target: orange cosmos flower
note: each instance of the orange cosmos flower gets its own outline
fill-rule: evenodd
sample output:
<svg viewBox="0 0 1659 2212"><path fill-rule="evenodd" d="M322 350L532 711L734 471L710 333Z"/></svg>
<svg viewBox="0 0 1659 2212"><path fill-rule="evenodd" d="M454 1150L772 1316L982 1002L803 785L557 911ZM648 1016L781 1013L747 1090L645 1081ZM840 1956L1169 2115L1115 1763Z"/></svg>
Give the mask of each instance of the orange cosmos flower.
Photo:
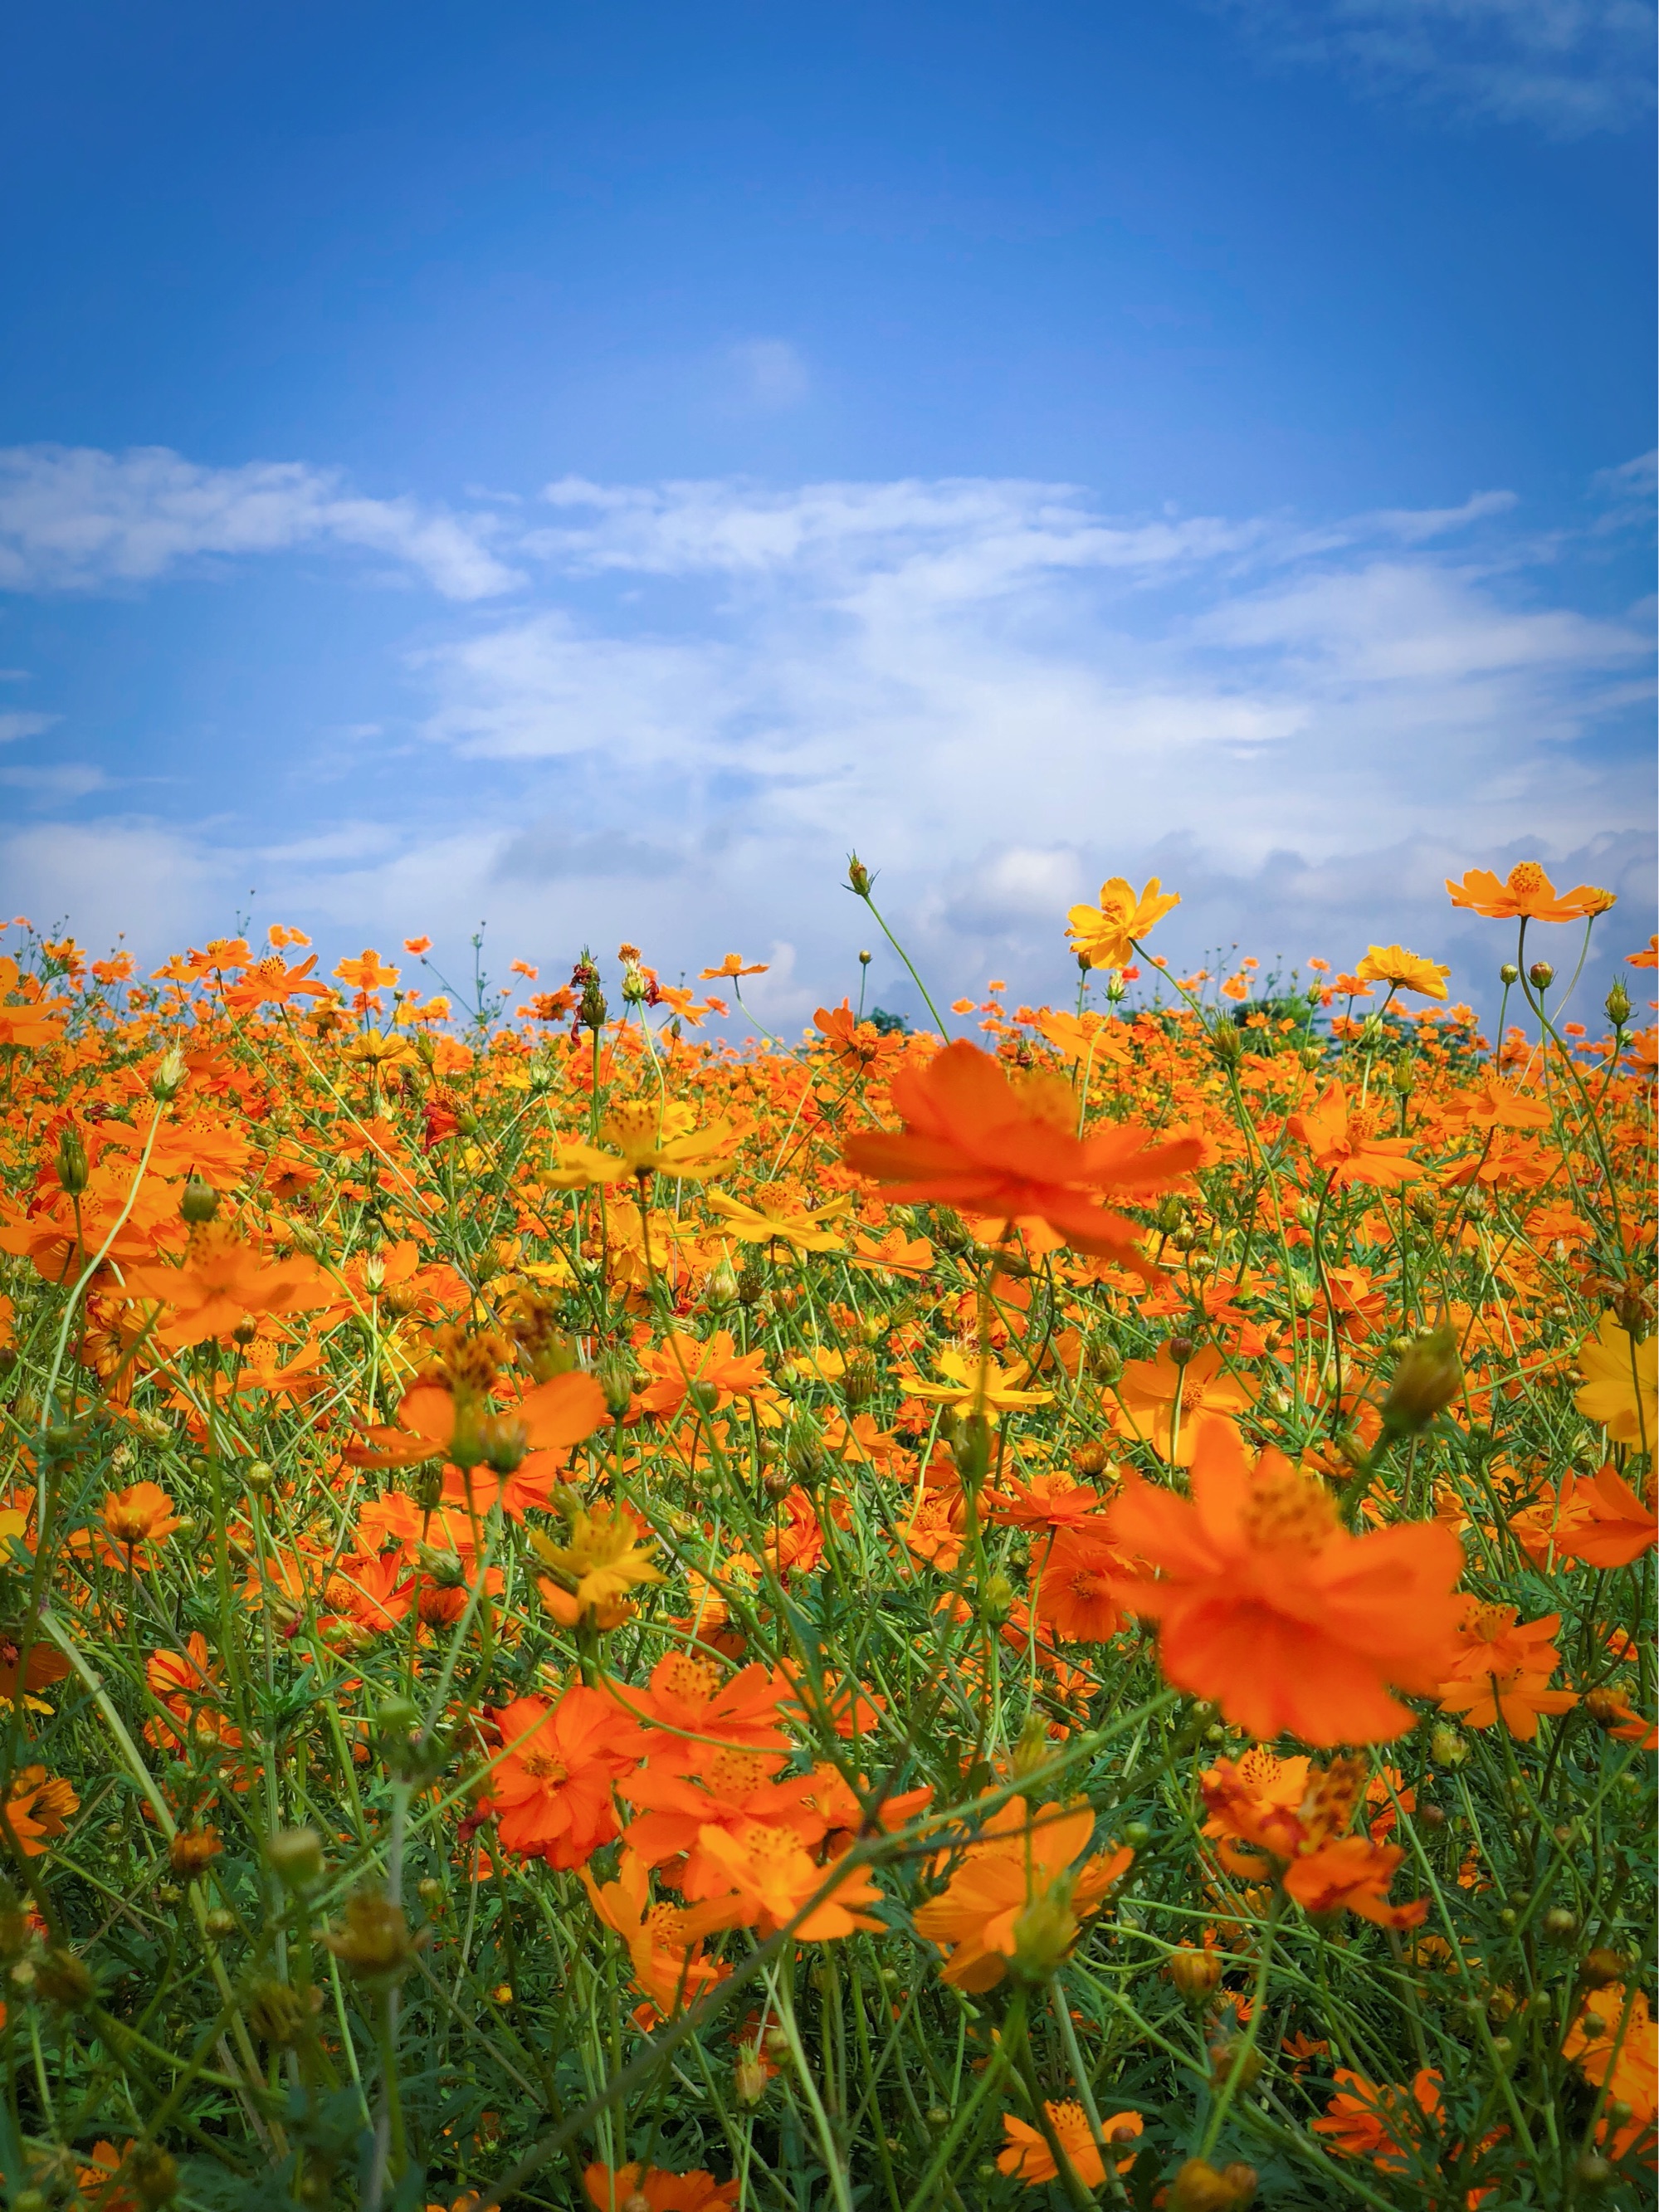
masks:
<svg viewBox="0 0 1659 2212"><path fill-rule="evenodd" d="M66 1831L67 1824L79 1808L80 1799L70 1782L60 1778L50 1778L44 1765L31 1765L17 1770L11 1778L5 1794L4 1815L11 1837L27 1856L39 1856Z"/></svg>
<svg viewBox="0 0 1659 2212"><path fill-rule="evenodd" d="M1114 1580L1128 1565L1107 1540L1103 1523L1058 1530L1046 1549L1033 1548L1033 1567L1040 1571L1035 1605L1036 1620L1053 1635L1070 1641L1105 1642L1115 1633L1121 1622L1115 1595Z"/></svg>
<svg viewBox="0 0 1659 2212"><path fill-rule="evenodd" d="M711 1413L725 1409L735 1396L750 1396L767 1382L764 1352L738 1353L731 1332L716 1329L705 1342L679 1333L671 1333L662 1346L645 1352L642 1364L651 1379L640 1399L643 1410L662 1419L671 1419L681 1410L690 1392L696 1388L699 1401Z"/></svg>
<svg viewBox="0 0 1659 2212"><path fill-rule="evenodd" d="M330 1302L334 1286L311 1261L298 1255L267 1266L254 1246L240 1241L230 1225L210 1221L192 1228L184 1265L141 1264L127 1266L123 1295L128 1302L154 1303L169 1310L171 1316L155 1333L156 1342L170 1349L180 1349L213 1339L224 1339L251 1316L313 1309Z"/></svg>
<svg viewBox="0 0 1659 2212"><path fill-rule="evenodd" d="M1105 2179L1104 2166L1085 2112L1075 2100L1044 2103L1044 2112L1073 2169L1087 2190L1097 2189ZM1007 2142L996 2160L1002 2173L1017 2176L1030 2188L1058 2178L1059 2167L1043 2132L1012 2114L1004 2114L1003 2125ZM1103 2139L1115 2148L1133 2142L1145 2129L1141 2114L1127 2111L1101 2120ZM1134 2162L1133 2152L1115 2162L1118 2172L1127 2172Z"/></svg>
<svg viewBox="0 0 1659 2212"><path fill-rule="evenodd" d="M1589 2081L1607 2090L1608 2101L1626 2106L1630 2117L1620 2123L1604 2118L1598 2129L1598 2140L1620 2158L1647 2133L1656 2119L1656 2079L1659 2079L1659 2028L1652 2020L1644 1992L1614 1984L1587 1992L1562 2047L1564 2055L1572 2061Z"/></svg>
<svg viewBox="0 0 1659 2212"><path fill-rule="evenodd" d="M723 1978L730 1970L704 1958L684 1908L650 1901L648 1869L636 1853L623 1848L617 1881L603 1885L596 1883L587 1866L581 1867L580 1876L597 1915L625 1943L636 1983L645 1991L655 2014L665 2018Z"/></svg>
<svg viewBox="0 0 1659 2212"><path fill-rule="evenodd" d="M1659 933L1650 936L1649 946L1626 957L1626 964L1640 968L1659 968Z"/></svg>
<svg viewBox="0 0 1659 2212"><path fill-rule="evenodd" d="M1093 969L1123 969L1133 957L1135 940L1145 937L1159 919L1181 902L1179 894L1162 894L1159 878L1150 878L1138 897L1128 880L1115 877L1103 884L1098 906L1078 905L1069 909L1067 933L1076 954Z"/></svg>
<svg viewBox="0 0 1659 2212"><path fill-rule="evenodd" d="M152 1569L159 1563L149 1547L161 1541L181 1524L179 1517L172 1512L173 1500L155 1483L143 1480L123 1491L107 1493L100 1510L100 1553L108 1562L122 1568Z"/></svg>
<svg viewBox="0 0 1659 2212"><path fill-rule="evenodd" d="M1459 883L1446 878L1446 887L1454 905L1489 918L1516 918L1554 922L1586 919L1607 910L1615 901L1614 895L1598 887L1581 884L1558 895L1544 869L1534 861L1522 861L1502 883L1490 870L1469 868Z"/></svg>
<svg viewBox="0 0 1659 2212"><path fill-rule="evenodd" d="M1403 989L1443 1002L1447 997L1447 981L1451 969L1412 952L1399 944L1384 946L1370 945L1355 972L1362 981L1387 982L1395 990Z"/></svg>
<svg viewBox="0 0 1659 2212"><path fill-rule="evenodd" d="M1609 1462L1592 1478L1580 1478L1567 1510L1572 1516L1555 1539L1557 1553L1601 1569L1629 1565L1659 1542L1659 1512L1641 1498Z"/></svg>
<svg viewBox="0 0 1659 2212"><path fill-rule="evenodd" d="M343 959L331 972L335 977L364 994L397 986L401 971L394 967L383 966L377 951L367 948L358 959Z"/></svg>
<svg viewBox="0 0 1659 2212"><path fill-rule="evenodd" d="M1108 1519L1113 1540L1147 1571L1118 1581L1117 1597L1126 1609L1159 1620L1162 1668L1171 1684L1217 1702L1228 1720L1266 1740L1288 1731L1316 1746L1393 1739L1415 1723L1386 1686L1423 1693L1438 1687L1461 1612L1452 1588L1462 1569L1462 1548L1450 1530L1433 1523L1398 1526L1352 1537L1341 1526L1326 1486L1270 1448L1252 1468L1237 1433L1216 1425L1205 1433L1194 1456L1190 1499L1159 1490L1131 1474Z"/></svg>
<svg viewBox="0 0 1659 2212"><path fill-rule="evenodd" d="M720 2212L736 2204L738 2187L737 2178L720 2185L705 2169L675 2174L635 2162L614 2170L599 2162L585 2168L584 2185L597 2212L617 2212L641 2197L652 2212Z"/></svg>
<svg viewBox="0 0 1659 2212"><path fill-rule="evenodd" d="M1362 1760L1339 1758L1325 1771L1300 1758L1281 1761L1259 1746L1237 1762L1223 1759L1204 1774L1201 1788L1207 1813L1205 1834L1218 1838L1218 1856L1229 1869L1249 1881L1273 1877L1309 1914L1323 1919L1346 1909L1382 1926L1401 1929L1419 1926L1427 1915L1425 1900L1391 1906L1385 1894L1405 1855L1401 1848L1346 1832L1367 1793L1367 1772Z"/></svg>
<svg viewBox="0 0 1659 2212"><path fill-rule="evenodd" d="M1070 1245L1146 1271L1136 1224L1100 1206L1094 1194L1106 1189L1135 1196L1172 1188L1198 1164L1203 1148L1194 1137L1155 1146L1143 1128L1129 1124L1107 1127L1081 1139L1070 1131L1076 1108L1071 1087L1058 1080L1016 1087L994 1058L963 1039L946 1048L923 1070L902 1069L892 1079L891 1099L907 1124L902 1133L857 1134L844 1146L843 1161L854 1172L879 1182L889 1200L933 1201L1004 1221L1042 1220Z"/></svg>
<svg viewBox="0 0 1659 2212"><path fill-rule="evenodd" d="M580 1867L617 1832L611 1802L611 1784L636 1764L638 1735L611 1699L583 1685L567 1689L554 1705L538 1696L519 1697L493 1716L509 1750L489 1777L489 1791L503 1848L523 1856L542 1858L558 1869Z"/></svg>
<svg viewBox="0 0 1659 2212"><path fill-rule="evenodd" d="M544 1474L547 1468L529 1468L526 1453L563 1452L591 1434L607 1416L603 1389L593 1377L574 1369L534 1387L515 1403L500 1409L464 1377L417 1384L405 1394L398 1407L398 1427L371 1430L362 1444L349 1448L348 1456L355 1464L379 1467L406 1466L441 1456L461 1469L490 1465L498 1473ZM474 1504L481 1511L494 1497L475 1490ZM532 1494L528 1502L544 1503Z"/></svg>
<svg viewBox="0 0 1659 2212"><path fill-rule="evenodd" d="M699 971L699 980L737 979L744 976L769 973L767 963L745 964L738 954L728 953L719 966Z"/></svg>
<svg viewBox="0 0 1659 2212"><path fill-rule="evenodd" d="M1096 1911L1133 1862L1133 1850L1123 1846L1076 1864L1092 1836L1096 1816L1086 1804L1066 1811L1050 1805L1031 1812L1024 1798L1015 1796L990 1817L978 1838L969 1845L945 1891L917 1911L914 1923L921 1936L950 1949L941 1979L969 1993L989 1989L1002 1979L1025 1931L1020 1924L1032 1907L1042 1905L1070 1919L1073 1939L1079 1919Z"/></svg>
<svg viewBox="0 0 1659 2212"><path fill-rule="evenodd" d="M1133 1432L1168 1459L1177 1398L1180 1407L1179 1431L1176 1436L1176 1464L1190 1467L1200 1438L1217 1425L1231 1431L1234 1417L1254 1403L1255 1392L1246 1379L1225 1370L1221 1352L1212 1346L1200 1348L1184 1365L1175 1362L1165 1346L1154 1358L1127 1362L1117 1388Z"/></svg>
<svg viewBox="0 0 1659 2212"><path fill-rule="evenodd" d="M879 1902L881 1893L861 1869L849 1868L839 1876L816 1859L792 1826L744 1820L730 1826L708 1826L700 1831L699 1844L706 1870L730 1885L730 1895L715 1897L687 1912L687 1923L700 1930L755 1925L764 1936L793 1921L826 1884L833 1882L829 1893L799 1921L794 1935L801 1941L832 1940L858 1930L882 1932L884 1923L856 1908Z"/></svg>
<svg viewBox="0 0 1659 2212"><path fill-rule="evenodd" d="M1383 2171L1404 2171L1411 2164L1413 2147L1425 2142L1425 2121L1431 2118L1439 2104L1440 2076L1420 2069L1409 2091L1395 2084L1374 2085L1350 2069L1337 2069L1334 2081L1346 2086L1333 2097L1324 2116L1311 2122L1313 2132L1325 2138L1337 2155L1368 2157Z"/></svg>
<svg viewBox="0 0 1659 2212"><path fill-rule="evenodd" d="M206 1638L199 1632L190 1634L184 1650L160 1650L147 1662L146 1683L174 1726L157 1717L146 1723L146 1735L153 1743L183 1746L186 1735L199 1742L217 1741L231 1748L241 1745L240 1732L226 1719L221 1709L222 1686L217 1672L210 1664Z"/></svg>
<svg viewBox="0 0 1659 2212"><path fill-rule="evenodd" d="M1389 1187L1419 1179L1425 1171L1410 1156L1411 1144L1407 1139L1379 1139L1370 1133L1366 1118L1357 1109L1340 1083L1331 1082L1312 1110L1291 1115L1285 1124L1291 1137L1308 1147L1316 1166L1327 1172L1334 1188L1358 1182Z"/></svg>
<svg viewBox="0 0 1659 2212"><path fill-rule="evenodd" d="M1485 1729L1501 1721L1512 1735L1528 1741L1535 1737L1540 1714L1566 1711L1579 1701L1576 1692L1549 1690L1548 1679L1560 1662L1553 1638L1559 1628L1559 1613L1521 1624L1514 1607L1473 1603L1468 1607L1461 1637L1462 1648L1441 1686L1440 1710L1460 1714L1468 1725Z"/></svg>

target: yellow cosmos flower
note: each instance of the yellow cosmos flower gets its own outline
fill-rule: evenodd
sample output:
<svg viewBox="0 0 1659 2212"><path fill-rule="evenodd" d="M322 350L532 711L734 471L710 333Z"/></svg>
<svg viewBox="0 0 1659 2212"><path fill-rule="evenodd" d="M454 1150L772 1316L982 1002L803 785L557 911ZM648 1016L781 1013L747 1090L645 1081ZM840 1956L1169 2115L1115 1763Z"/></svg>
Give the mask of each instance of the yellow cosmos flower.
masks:
<svg viewBox="0 0 1659 2212"><path fill-rule="evenodd" d="M1029 1373L1023 1362L1006 1370L992 1360L975 1361L958 1351L948 1348L939 1356L938 1366L944 1381L931 1383L908 1374L901 1378L902 1386L915 1395L968 1410L994 1421L1001 1412L1032 1408L1052 1401L1052 1392L1018 1388Z"/></svg>
<svg viewBox="0 0 1659 2212"><path fill-rule="evenodd" d="M781 1241L798 1251L825 1252L843 1250L843 1241L823 1228L823 1223L846 1213L853 1200L845 1194L814 1212L771 1201L757 1206L737 1199L721 1189L708 1193L707 1205L726 1224L722 1233L746 1244L764 1244Z"/></svg>
<svg viewBox="0 0 1659 2212"><path fill-rule="evenodd" d="M1443 1002L1448 997L1447 981L1450 972L1449 964L1438 964L1424 956L1418 956L1399 944L1384 946L1370 945L1355 971L1360 980L1370 982L1380 981Z"/></svg>
<svg viewBox="0 0 1659 2212"><path fill-rule="evenodd" d="M1595 1334L1580 1346L1577 1363L1586 1379L1574 1399L1577 1407L1587 1419L1604 1425L1612 1441L1650 1448L1659 1420L1659 1336L1635 1341L1612 1311L1603 1315Z"/></svg>
<svg viewBox="0 0 1659 2212"><path fill-rule="evenodd" d="M1103 884L1098 908L1079 904L1069 910L1068 935L1079 959L1086 959L1091 968L1121 969L1133 957L1134 940L1145 937L1159 919L1180 902L1179 894L1162 894L1159 878L1150 878L1138 898L1129 881L1115 877Z"/></svg>

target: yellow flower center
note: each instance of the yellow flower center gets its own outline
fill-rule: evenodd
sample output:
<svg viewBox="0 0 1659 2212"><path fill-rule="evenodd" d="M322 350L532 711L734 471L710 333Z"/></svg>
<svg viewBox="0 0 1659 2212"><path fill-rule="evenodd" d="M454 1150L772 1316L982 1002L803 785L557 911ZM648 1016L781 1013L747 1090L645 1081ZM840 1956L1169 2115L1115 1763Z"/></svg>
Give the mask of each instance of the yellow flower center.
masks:
<svg viewBox="0 0 1659 2212"><path fill-rule="evenodd" d="M1334 1503L1320 1480L1288 1467L1259 1475L1243 1517L1243 1530L1250 1543L1264 1548L1316 1549L1337 1532L1339 1525Z"/></svg>
<svg viewBox="0 0 1659 2212"><path fill-rule="evenodd" d="M1507 888L1517 896L1528 896L1547 888L1549 880L1543 868L1537 862L1522 861L1511 870L1507 878Z"/></svg>

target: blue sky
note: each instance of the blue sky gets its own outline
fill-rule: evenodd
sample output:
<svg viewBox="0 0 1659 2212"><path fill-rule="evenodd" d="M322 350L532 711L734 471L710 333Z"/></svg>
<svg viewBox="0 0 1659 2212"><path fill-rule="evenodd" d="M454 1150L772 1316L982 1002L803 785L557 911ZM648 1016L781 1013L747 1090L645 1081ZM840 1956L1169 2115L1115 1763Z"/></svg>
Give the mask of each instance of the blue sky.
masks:
<svg viewBox="0 0 1659 2212"><path fill-rule="evenodd" d="M152 954L253 918L300 923L331 952L427 931L450 957L483 920L496 957L562 963L629 936L669 977L737 950L773 963L757 997L782 1022L847 987L868 925L837 883L854 845L939 988L1064 992L1063 908L1113 872L1159 872L1185 899L1161 933L1188 960L1212 945L1350 962L1376 937L1451 958L1458 990L1480 1001L1503 948L1444 902L1443 873L1529 855L1621 890L1617 949L1653 927L1651 8L1639 0L1170 0L1162 5L64 5L15 26L0 138L9 343L0 379L0 904ZM876 995L908 1005L884 957Z"/></svg>

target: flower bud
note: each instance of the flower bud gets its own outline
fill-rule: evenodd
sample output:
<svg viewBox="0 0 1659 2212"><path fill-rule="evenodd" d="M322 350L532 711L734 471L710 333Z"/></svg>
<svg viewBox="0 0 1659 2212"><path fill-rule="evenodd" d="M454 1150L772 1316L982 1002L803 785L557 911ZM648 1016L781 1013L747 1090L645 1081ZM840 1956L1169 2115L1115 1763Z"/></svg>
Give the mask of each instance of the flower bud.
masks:
<svg viewBox="0 0 1659 2212"><path fill-rule="evenodd" d="M269 1978L256 1982L249 1994L246 2015L253 2034L262 2041L282 2048L297 2043L307 2020L305 2001L288 1983Z"/></svg>
<svg viewBox="0 0 1659 2212"><path fill-rule="evenodd" d="M1632 1003L1622 980L1616 981L1607 994L1604 1005L1608 1017L1617 1029L1622 1029L1629 1018Z"/></svg>
<svg viewBox="0 0 1659 2212"><path fill-rule="evenodd" d="M1456 1396L1462 1382L1462 1372L1457 1352L1455 1333L1449 1322L1416 1338L1399 1359L1392 1383L1381 1408L1383 1426L1398 1433L1420 1431Z"/></svg>
<svg viewBox="0 0 1659 2212"><path fill-rule="evenodd" d="M1447 1724L1435 1727L1431 1738L1431 1758L1435 1767L1455 1769L1465 1763L1469 1756L1468 1741L1455 1729Z"/></svg>
<svg viewBox="0 0 1659 2212"><path fill-rule="evenodd" d="M980 1614L991 1626L1000 1626L1010 1617L1015 1600L1016 1593L1008 1577L999 1572L988 1576L980 1587Z"/></svg>
<svg viewBox="0 0 1659 2212"><path fill-rule="evenodd" d="M217 1212L219 1199L217 1192L207 1182L192 1176L185 1182L180 1199L179 1212L185 1222L191 1226L204 1225L212 1221Z"/></svg>
<svg viewBox="0 0 1659 2212"><path fill-rule="evenodd" d="M1170 2212L1232 2212L1250 2203L1255 2194L1257 2178L1254 2168L1241 2162L1231 2162L1219 2170L1200 2157L1187 2160L1176 2176L1168 2198Z"/></svg>
<svg viewBox="0 0 1659 2212"><path fill-rule="evenodd" d="M149 1085L151 1094L159 1103L168 1103L177 1096L187 1079L188 1069L182 1054L176 1047L169 1049L152 1073Z"/></svg>
<svg viewBox="0 0 1659 2212"><path fill-rule="evenodd" d="M1553 981L1555 971L1552 963L1547 961L1540 960L1531 963L1528 970L1528 981L1535 989L1540 992L1547 990Z"/></svg>
<svg viewBox="0 0 1659 2212"><path fill-rule="evenodd" d="M876 1363L866 1351L856 1354L848 1362L842 1378L842 1395L849 1409L854 1409L866 1403L875 1395L879 1379Z"/></svg>
<svg viewBox="0 0 1659 2212"><path fill-rule="evenodd" d="M127 2150L122 2169L123 2179L130 2183L145 2212L151 2212L173 2200L177 2195L179 2185L179 2167L173 2155L161 2145L140 2143Z"/></svg>
<svg viewBox="0 0 1659 2212"><path fill-rule="evenodd" d="M388 1988L402 1979L414 1964L415 1950L401 1905L377 1889L359 1889L346 1903L343 1928L324 1934L325 1944L352 1976L369 1987Z"/></svg>
<svg viewBox="0 0 1659 2212"><path fill-rule="evenodd" d="M1170 1337L1165 1347L1173 1364L1178 1368L1183 1368L1192 1361L1197 1348L1194 1340L1183 1334Z"/></svg>
<svg viewBox="0 0 1659 2212"><path fill-rule="evenodd" d="M211 1826L198 1830L180 1830L169 1844L168 1858L173 1873L185 1881L193 1880L222 1852L222 1845Z"/></svg>
<svg viewBox="0 0 1659 2212"><path fill-rule="evenodd" d="M1238 2072L1238 2087L1247 2093L1260 2077L1264 2063L1260 2051L1239 2039L1224 2039L1208 2047L1212 2081L1218 2088L1233 2076L1236 2067Z"/></svg>
<svg viewBox="0 0 1659 2212"><path fill-rule="evenodd" d="M871 886L871 878L867 868L860 862L856 854L849 855L848 886L857 896L867 897Z"/></svg>
<svg viewBox="0 0 1659 2212"><path fill-rule="evenodd" d="M323 1869L322 1838L315 1829L305 1827L276 1832L269 1840L266 1851L270 1865L285 1888L299 1893L321 1879Z"/></svg>
<svg viewBox="0 0 1659 2212"><path fill-rule="evenodd" d="M1221 1962L1216 1954L1183 1944L1165 1960L1165 1971L1178 1992L1190 2002L1201 2002L1208 1998L1218 1985L1222 1972Z"/></svg>
<svg viewBox="0 0 1659 2212"><path fill-rule="evenodd" d="M83 1193L87 1186L89 1172L86 1150L79 1132L66 1125L59 1133L56 1153L56 1170L60 1185L68 1196L76 1197Z"/></svg>
<svg viewBox="0 0 1659 2212"><path fill-rule="evenodd" d="M36 1967L34 1989L39 1996L50 2004L62 2008L65 2012L77 2012L94 1998L95 1986L92 1974L82 1960L66 1948L56 1948L47 1951Z"/></svg>
<svg viewBox="0 0 1659 2212"><path fill-rule="evenodd" d="M1596 1947L1586 1955L1579 1968L1579 1979L1582 1985L1589 1989L1598 1989L1619 1983L1629 1971L1628 1962L1620 1953L1607 1947Z"/></svg>
<svg viewBox="0 0 1659 2212"><path fill-rule="evenodd" d="M1034 1899L1012 1923L1015 1946L1013 1963L1016 1972L1032 1984L1046 1982L1068 1954L1077 1937L1079 1924L1069 1904L1070 1882L1062 1880L1044 1895Z"/></svg>
<svg viewBox="0 0 1659 2212"><path fill-rule="evenodd" d="M1499 969L1499 980L1506 988L1511 987L1519 980L1520 969L1513 963L1506 962Z"/></svg>

